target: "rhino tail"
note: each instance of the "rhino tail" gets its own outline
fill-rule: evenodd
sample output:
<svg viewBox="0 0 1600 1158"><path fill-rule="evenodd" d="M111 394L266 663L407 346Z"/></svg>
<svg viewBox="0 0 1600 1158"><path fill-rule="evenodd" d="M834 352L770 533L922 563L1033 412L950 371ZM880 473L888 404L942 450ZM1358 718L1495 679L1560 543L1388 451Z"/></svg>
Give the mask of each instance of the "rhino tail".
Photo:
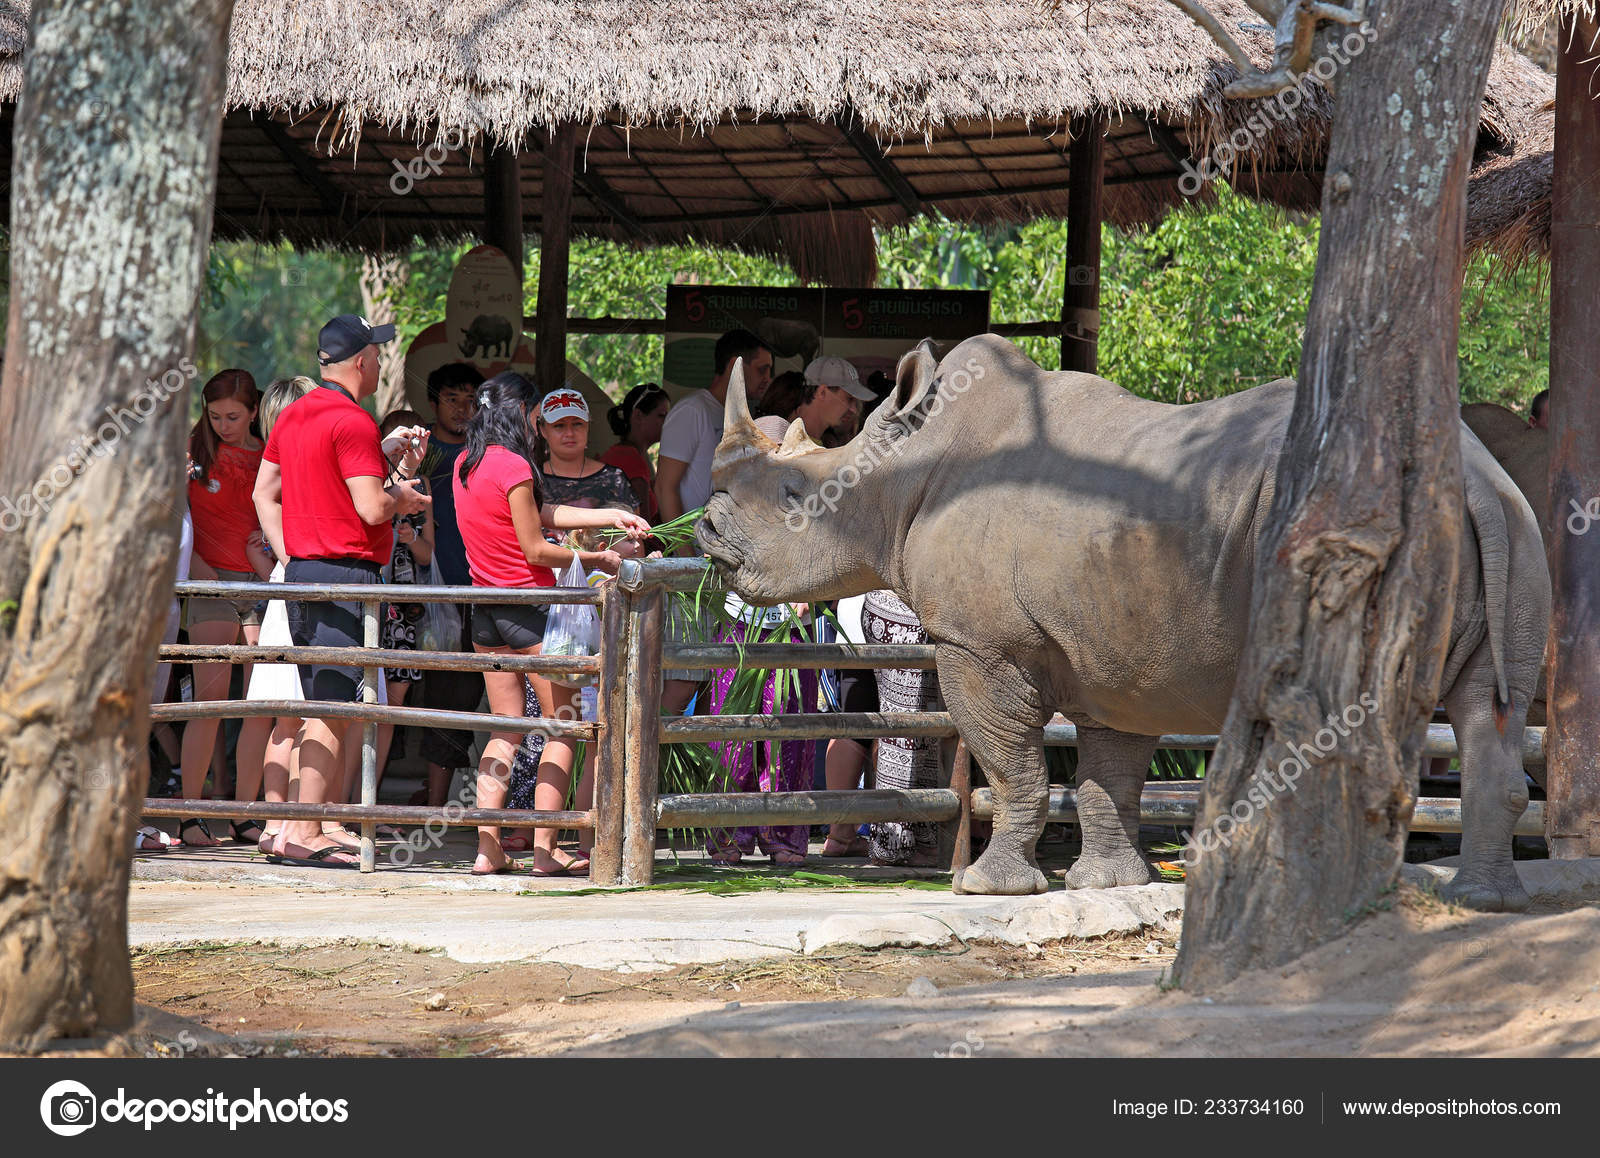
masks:
<svg viewBox="0 0 1600 1158"><path fill-rule="evenodd" d="M1487 631L1496 678L1493 713L1497 730L1503 734L1510 712L1511 702L1504 660L1508 581L1510 559L1509 532L1504 509L1494 488L1469 468L1464 473L1466 505L1477 538Z"/></svg>

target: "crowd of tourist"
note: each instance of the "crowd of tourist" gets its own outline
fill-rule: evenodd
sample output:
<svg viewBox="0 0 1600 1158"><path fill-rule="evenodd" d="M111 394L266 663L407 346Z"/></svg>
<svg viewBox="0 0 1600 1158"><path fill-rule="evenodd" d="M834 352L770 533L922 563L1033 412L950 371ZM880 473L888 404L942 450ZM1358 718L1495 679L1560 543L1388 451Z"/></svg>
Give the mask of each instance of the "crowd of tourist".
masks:
<svg viewBox="0 0 1600 1158"><path fill-rule="evenodd" d="M716 343L712 384L674 404L658 384L635 385L604 417L617 443L597 458L589 456L591 413L583 393L566 387L543 391L518 372L484 376L464 361L441 365L426 380L432 423L405 409L374 418L361 404L379 388L380 347L394 339L394 327L343 314L318 333L319 378L287 377L260 391L245 370L225 370L209 380L188 446L189 477L179 578L322 585L386 583L397 589L382 611L379 645L395 654L374 691L379 702L455 712L487 709L497 717L594 718L593 694L540 675L413 669L402 653L420 648L509 655L540 655L551 609L542 605L407 602L400 588L413 583L522 589L556 586L564 571L600 584L653 545L651 529L706 504L732 366L740 360L759 425L778 442L798 417L807 438L826 446L849 439L878 395L843 358L818 357L802 371L773 376L773 353L748 331L732 331ZM365 669L330 663L241 665L244 698L273 704L276 714L244 718L234 742L232 793L238 801L328 803L349 801L359 784L361 722L302 714L300 704L361 701ZM360 647L364 641L361 604L325 600L191 599L168 623L168 643L183 629L193 645ZM577 774L576 808L592 802L593 745L579 768L575 739L492 729L476 760L475 802L480 808L563 809ZM336 821L230 821L232 841L255 844L275 863L353 868L360 840ZM580 874L588 868L585 847L561 848L555 828L510 832L481 827L472 873ZM815 743L713 744L732 790L795 790L817 783ZM217 718L186 722L170 787L187 800L224 792L226 767ZM443 806L455 772L473 768L474 733L423 726L420 751L428 781L414 802ZM781 865L807 858L807 828L777 827L712 833L707 852L730 864L759 850ZM662 688L665 712L722 710L735 672L675 672ZM742 639L767 613L730 600L731 623L690 622L681 610L671 617L669 639ZM771 713L817 710L816 673L767 676L759 709ZM869 764L869 743L841 738L827 746L825 781L829 788L855 787ZM222 843L204 819L182 819L176 838L147 825L134 836L139 852ZM229 699L230 664L195 662L188 694L198 701ZM828 697L844 710L870 710L877 702L871 673L849 673ZM823 855L861 856L869 846L855 825L834 825ZM380 776L392 744L393 726L379 727ZM851 637L868 619L859 601L846 610ZM784 614L786 624L808 624L814 610L799 604ZM157 696L168 694L169 668L157 675Z"/></svg>

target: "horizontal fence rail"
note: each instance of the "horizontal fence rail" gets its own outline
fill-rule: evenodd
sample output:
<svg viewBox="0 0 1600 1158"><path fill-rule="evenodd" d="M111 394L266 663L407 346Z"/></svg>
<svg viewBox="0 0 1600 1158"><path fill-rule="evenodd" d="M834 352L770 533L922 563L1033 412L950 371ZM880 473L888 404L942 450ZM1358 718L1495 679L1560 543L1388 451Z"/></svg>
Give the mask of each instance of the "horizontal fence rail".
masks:
<svg viewBox="0 0 1600 1158"><path fill-rule="evenodd" d="M602 665L596 656L528 656L508 654L360 648L239 645L201 645L175 644L161 646L157 655L162 662L185 663L225 662L229 663L314 664L354 666L402 666L409 669L546 674L599 674ZM396 657L403 657L405 663L396 665Z"/></svg>
<svg viewBox="0 0 1600 1158"><path fill-rule="evenodd" d="M294 802L178 800L167 798L145 798L141 811L145 817L174 818L333 820L371 821L377 823L425 825L435 823L451 826L555 827L586 831L595 827L591 811L490 809L413 806L407 805L306 804Z"/></svg>
<svg viewBox="0 0 1600 1158"><path fill-rule="evenodd" d="M556 739L596 740L599 726L586 722L539 717L507 716L473 712L461 712L372 704L297 700L205 701L154 705L151 709L152 722L213 718L222 719L262 717L340 719L465 731L540 733Z"/></svg>
<svg viewBox="0 0 1600 1158"><path fill-rule="evenodd" d="M668 644L663 649L663 667L672 670L693 670L711 668L746 670L799 669L839 669L846 670L901 669L933 670L935 666L933 645L900 645L888 644L858 645L847 643L759 643L755 644Z"/></svg>
<svg viewBox="0 0 1600 1158"><path fill-rule="evenodd" d="M657 825L660 829L882 822L899 821L944 823L957 819L961 810L960 794L950 789L864 790L724 794L720 793L666 795L658 798ZM1154 826L1185 826L1194 824L1200 800L1200 786L1151 785L1145 787L1141 799L1141 822ZM1461 801L1453 798L1421 798L1415 801L1412 831L1460 832ZM1076 821L1076 792L1070 787L1051 785L1046 822L1057 823ZM1532 801L1515 829L1517 835L1538 836L1543 834L1543 801ZM994 819L992 790L983 787L971 793L971 817L977 821Z"/></svg>
<svg viewBox="0 0 1600 1158"><path fill-rule="evenodd" d="M185 580L174 585L177 598L218 598L242 601L247 599L266 600L280 599L296 602L319 602L438 603L512 605L600 604L604 589L553 587L514 588L372 584L314 584Z"/></svg>
<svg viewBox="0 0 1600 1158"><path fill-rule="evenodd" d="M820 739L841 736L856 738L954 738L958 733L951 716L944 712L917 712L909 713L803 713L797 714L666 717L661 720L662 743L702 743L714 741ZM1429 724L1422 755L1431 758L1457 757L1459 753L1453 729L1447 724ZM1176 734L1159 737L1158 749L1206 751L1217 748L1217 735ZM1077 747L1079 740L1077 727L1069 723L1053 723L1043 728L1045 747ZM1524 766L1544 764L1545 727L1526 728L1523 749Z"/></svg>

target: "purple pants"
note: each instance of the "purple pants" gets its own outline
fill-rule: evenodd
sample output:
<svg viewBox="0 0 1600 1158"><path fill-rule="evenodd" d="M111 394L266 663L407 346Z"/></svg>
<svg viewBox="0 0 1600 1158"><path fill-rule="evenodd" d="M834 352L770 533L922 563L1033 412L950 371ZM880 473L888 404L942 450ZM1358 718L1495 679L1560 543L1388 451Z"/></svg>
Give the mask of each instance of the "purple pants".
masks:
<svg viewBox="0 0 1600 1158"><path fill-rule="evenodd" d="M806 740L784 741L715 741L708 746L720 756L726 773L726 791L805 791L813 787L815 742ZM706 848L711 855L752 854L758 845L768 855L786 852L804 856L807 852L809 831L806 825L712 829ZM787 696L781 706L778 701L778 672L768 673L762 687L761 714L789 714L815 710L818 688L816 671L785 671ZM709 714L720 714L739 671L718 669L709 693ZM747 626L739 622L720 641L742 641Z"/></svg>

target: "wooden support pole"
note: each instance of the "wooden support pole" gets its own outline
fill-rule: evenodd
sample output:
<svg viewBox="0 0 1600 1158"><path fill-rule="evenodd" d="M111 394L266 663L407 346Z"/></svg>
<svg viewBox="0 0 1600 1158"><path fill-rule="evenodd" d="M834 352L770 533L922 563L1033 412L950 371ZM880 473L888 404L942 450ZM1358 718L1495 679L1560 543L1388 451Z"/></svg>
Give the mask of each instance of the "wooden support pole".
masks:
<svg viewBox="0 0 1600 1158"><path fill-rule="evenodd" d="M601 731L599 740L594 801L595 839L590 858L590 880L594 885L611 886L622 882L623 821L625 806L625 781L627 726L627 657L628 595L614 584L607 585L601 614L603 667L598 687L597 710Z"/></svg>
<svg viewBox="0 0 1600 1158"><path fill-rule="evenodd" d="M537 384L541 390L556 389L565 383L569 261L573 180L577 125L568 121L558 126L543 154L540 260L535 352Z"/></svg>
<svg viewBox="0 0 1600 1158"><path fill-rule="evenodd" d="M484 181L484 241L505 253L520 275L524 263L523 218L520 177L520 159L518 155L500 147L490 146L485 158Z"/></svg>
<svg viewBox="0 0 1600 1158"><path fill-rule="evenodd" d="M1098 367L1099 292L1101 259L1102 198L1104 175L1105 114L1101 113L1072 118L1069 153L1070 183L1068 194L1067 256L1062 309L1061 369L1095 373Z"/></svg>
<svg viewBox="0 0 1600 1158"><path fill-rule="evenodd" d="M1574 18L1562 22L1557 74L1551 244L1550 453L1549 561L1554 597L1548 703L1548 797L1546 833L1551 858L1600 857L1600 530L1590 527L1586 511L1600 496L1600 390L1595 385L1595 367L1600 364L1600 284L1600 206L1600 111L1591 89L1592 60L1600 30L1595 20Z"/></svg>

